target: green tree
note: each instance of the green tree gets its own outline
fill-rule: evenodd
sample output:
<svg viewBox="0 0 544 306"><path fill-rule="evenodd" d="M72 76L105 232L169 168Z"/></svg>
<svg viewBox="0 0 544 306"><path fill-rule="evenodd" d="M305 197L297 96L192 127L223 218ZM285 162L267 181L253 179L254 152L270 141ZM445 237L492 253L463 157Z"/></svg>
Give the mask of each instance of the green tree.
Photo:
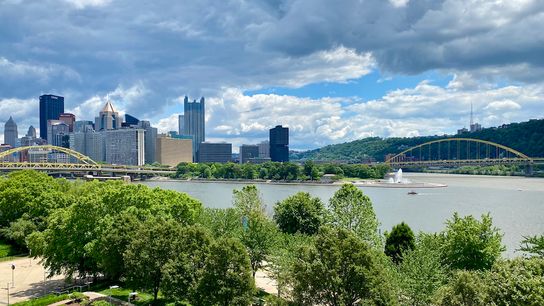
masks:
<svg viewBox="0 0 544 306"><path fill-rule="evenodd" d="M487 291L487 305L544 305L544 259L535 257L530 259L520 258L509 260L498 261L486 275L485 280Z"/></svg>
<svg viewBox="0 0 544 306"><path fill-rule="evenodd" d="M358 305L362 304L381 305L396 305L395 291L391 286L391 278L380 256L386 256L374 250L365 242L351 231L339 228L322 227L316 237L312 246L301 248L293 266L292 274L293 280L293 297L296 303L307 305L313 304L326 305Z"/></svg>
<svg viewBox="0 0 544 306"><path fill-rule="evenodd" d="M469 271L461 270L454 273L453 276L448 284L439 290L437 294L436 302L435 304L443 306L473 306L486 305L487 293L487 287L485 283L483 275L479 272L475 271Z"/></svg>
<svg viewBox="0 0 544 306"><path fill-rule="evenodd" d="M242 217L238 210L234 208L218 209L220 208L205 208L199 217L197 222L211 231L213 237L229 237L234 238L240 237L242 230Z"/></svg>
<svg viewBox="0 0 544 306"><path fill-rule="evenodd" d="M124 253L124 259L126 268L127 282L134 288L143 288L152 291L155 303L157 301L158 293L164 277L164 273L167 263L179 253L179 238L182 234L182 228L175 220L159 217L147 219L138 230Z"/></svg>
<svg viewBox="0 0 544 306"><path fill-rule="evenodd" d="M313 236L309 236L297 234L293 235L284 233L279 233L277 242L270 255L267 259L268 260L267 271L271 277L275 279L279 298L284 296L285 291L286 292L285 297L291 296L289 293L290 288L289 284L292 284L292 274L293 266L296 260L299 249L305 246L310 246L313 241Z"/></svg>
<svg viewBox="0 0 544 306"><path fill-rule="evenodd" d="M40 231L45 229L47 225L47 219L51 212L58 208L67 207L71 200L64 190L70 188L71 184L65 180L54 179L43 173L30 170L11 172L7 177L0 179L0 228L2 228L0 235L16 244L19 248L26 249L25 239L33 230Z"/></svg>
<svg viewBox="0 0 544 306"><path fill-rule="evenodd" d="M407 250L403 255L403 260L397 267L398 269L399 283L404 304L417 306L430 305L438 289L446 283L449 274L448 269L442 262L440 248L442 241L436 234L427 234L421 233L418 235L414 250Z"/></svg>
<svg viewBox="0 0 544 306"><path fill-rule="evenodd" d="M133 239L135 234L139 229L143 221L138 216L140 212L135 207L131 207L115 216L106 216L98 223L101 228L101 234L94 245L93 252L93 257L96 258L106 277L112 280L117 280L121 278L126 271L123 255L126 249Z"/></svg>
<svg viewBox="0 0 544 306"><path fill-rule="evenodd" d="M274 208L274 219L278 225L281 231L292 234L297 233L312 235L316 233L323 222L325 218L325 209L321 200L317 197L312 198L310 194L306 192L299 192L276 204Z"/></svg>
<svg viewBox="0 0 544 306"><path fill-rule="evenodd" d="M250 305L252 296L255 290L254 281L251 274L251 270L249 258L243 246L237 240L229 238L224 239L220 238L217 242L212 244L210 248L209 255L205 261L205 266L198 288L198 302L194 303L196 305Z"/></svg>
<svg viewBox="0 0 544 306"><path fill-rule="evenodd" d="M257 272L262 267L263 263L271 252L276 242L277 230L274 223L264 215L257 212L251 212L247 217L246 225L242 232L240 240L247 249L249 255L253 278Z"/></svg>
<svg viewBox="0 0 544 306"><path fill-rule="evenodd" d="M256 211L256 212L264 214L265 208L261 195L259 191L255 185L248 185L239 190L233 190L233 205L239 212L241 216L248 216L252 212Z"/></svg>
<svg viewBox="0 0 544 306"><path fill-rule="evenodd" d="M330 200L331 217L333 224L340 227L354 232L364 240L378 247L382 246L382 242L378 230L379 223L376 217L370 198L364 194L361 190L352 184L344 184L333 196Z"/></svg>
<svg viewBox="0 0 544 306"><path fill-rule="evenodd" d="M103 217L104 206L100 197L96 194L92 193L78 197L72 206L62 209L57 209L48 219L48 225L46 230L42 232L35 232L28 236L27 242L35 257L42 257L44 260L44 265L52 274L64 274L70 277L77 271L80 276L89 275L95 275L100 272L99 265L93 253L93 245L100 236L100 227L96 226Z"/></svg>
<svg viewBox="0 0 544 306"><path fill-rule="evenodd" d="M443 259L447 265L455 269L480 270L486 270L492 267L493 263L498 259L500 255L505 249L501 242L502 236L498 229L493 226L492 219L488 214L483 215L480 222L472 216L460 217L456 212L452 219L447 221L445 232L443 233L444 241L442 247Z"/></svg>
<svg viewBox="0 0 544 306"><path fill-rule="evenodd" d="M521 248L518 250L528 253L528 254L544 258L544 235L539 235L541 236L534 236L524 237Z"/></svg>
<svg viewBox="0 0 544 306"><path fill-rule="evenodd" d="M24 217L22 217L14 221L9 223L9 226L5 228L0 228L0 235L9 240L15 243L16 246L21 249L27 249L26 237L27 237L34 232L37 231L37 225L33 222L29 220Z"/></svg>
<svg viewBox="0 0 544 306"><path fill-rule="evenodd" d="M196 226L184 228L178 242L180 247L179 252L163 267L164 279L162 287L162 292L167 299L178 302L188 301L196 305L199 300L198 286L204 271L206 259L209 255L212 239L208 233L204 228Z"/></svg>
<svg viewBox="0 0 544 306"><path fill-rule="evenodd" d="M394 226L389 234L386 234L385 250L385 254L387 255L396 263L402 262L403 256L404 253L413 249L415 245L415 240L414 235L410 227L406 223L402 222L399 224Z"/></svg>

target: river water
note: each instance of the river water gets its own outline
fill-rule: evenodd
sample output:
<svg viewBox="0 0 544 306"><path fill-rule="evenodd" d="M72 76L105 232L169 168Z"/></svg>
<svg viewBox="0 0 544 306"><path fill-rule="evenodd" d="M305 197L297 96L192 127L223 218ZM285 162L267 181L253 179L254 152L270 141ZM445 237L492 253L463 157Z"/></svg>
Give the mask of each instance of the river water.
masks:
<svg viewBox="0 0 544 306"><path fill-rule="evenodd" d="M414 188L418 195L408 195L407 192L413 189L395 188L360 187L372 200L382 230L390 230L392 226L404 221L415 231L434 232L442 230L445 222L456 212L462 215L470 214L478 217L482 214L490 212L494 223L504 233L503 242L508 248L504 255L508 257L518 255L516 251L525 235L544 234L544 179L517 177L501 177L437 174L404 173L404 177L413 182L442 183L449 186L444 188ZM232 190L243 188L244 184L239 183L147 181L145 185L184 192L198 199L207 207L225 208L232 206ZM305 191L320 198L326 203L339 187L334 185L313 186L307 185L276 185L275 184L257 184L270 213L274 204L299 191Z"/></svg>

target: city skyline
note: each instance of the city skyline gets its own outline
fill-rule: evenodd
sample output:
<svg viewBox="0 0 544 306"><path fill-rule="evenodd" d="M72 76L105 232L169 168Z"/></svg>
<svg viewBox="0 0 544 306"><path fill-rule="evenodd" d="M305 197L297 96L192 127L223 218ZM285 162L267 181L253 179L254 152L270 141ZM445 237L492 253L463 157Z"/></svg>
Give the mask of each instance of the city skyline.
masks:
<svg viewBox="0 0 544 306"><path fill-rule="evenodd" d="M350 1L332 6L326 1L232 2L210 4L206 2L168 4L168 11L160 1L143 8L138 4L126 5L125 1L50 0L29 5L15 1L2 4L0 28L8 29L0 39L0 69L0 134L3 139L3 125L11 114L23 132L31 125L38 126L37 95L51 93L65 97L65 111L82 118L87 114L97 114L107 100L111 100L121 114L128 113L150 121L161 133L178 129L177 118L183 111L183 96L207 96L206 135L208 140L233 142L233 147L266 139L269 128L279 124L291 127L293 149L309 149L371 136L404 136L454 134L458 128L468 127L470 103L474 104L474 120L486 127L543 117L544 86L541 56L544 52L542 38L544 4L534 1L504 3L481 0L477 6L468 1ZM41 17L44 11L56 16L54 24ZM130 19L131 23L118 22Z"/></svg>

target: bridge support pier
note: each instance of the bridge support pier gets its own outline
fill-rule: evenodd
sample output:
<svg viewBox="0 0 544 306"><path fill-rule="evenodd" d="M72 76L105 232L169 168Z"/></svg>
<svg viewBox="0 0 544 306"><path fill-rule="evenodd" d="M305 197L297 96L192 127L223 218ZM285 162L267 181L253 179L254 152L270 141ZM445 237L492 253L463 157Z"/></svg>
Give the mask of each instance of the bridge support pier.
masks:
<svg viewBox="0 0 544 306"><path fill-rule="evenodd" d="M529 164L525 166L525 175L528 176L533 176L533 165L531 164Z"/></svg>

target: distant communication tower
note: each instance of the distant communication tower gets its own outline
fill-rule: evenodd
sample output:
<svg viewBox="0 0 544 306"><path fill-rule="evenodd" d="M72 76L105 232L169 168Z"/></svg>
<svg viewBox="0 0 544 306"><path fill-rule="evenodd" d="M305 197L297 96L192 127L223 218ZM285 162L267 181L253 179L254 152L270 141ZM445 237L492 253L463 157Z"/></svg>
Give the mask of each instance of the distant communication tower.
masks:
<svg viewBox="0 0 544 306"><path fill-rule="evenodd" d="M474 122L473 121L473 103L471 102L470 118L470 126L473 126Z"/></svg>

